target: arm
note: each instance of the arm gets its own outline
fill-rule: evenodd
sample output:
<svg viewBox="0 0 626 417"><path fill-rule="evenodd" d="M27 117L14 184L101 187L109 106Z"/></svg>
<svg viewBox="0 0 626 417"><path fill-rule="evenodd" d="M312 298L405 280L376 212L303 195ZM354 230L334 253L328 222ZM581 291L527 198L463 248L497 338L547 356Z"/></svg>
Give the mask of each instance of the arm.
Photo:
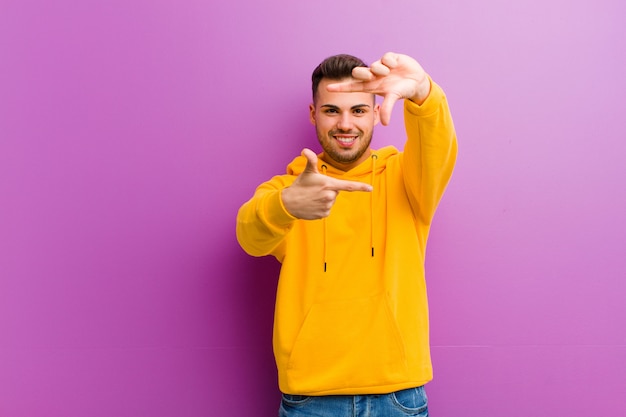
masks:
<svg viewBox="0 0 626 417"><path fill-rule="evenodd" d="M296 178L287 176L277 177L257 188L254 196L240 208L237 218L237 237L240 244L245 251L254 256L275 255L278 259L282 259L282 255L275 250L287 235L293 226L294 222L299 219L306 220L320 219L328 216L337 196L340 191L371 191L371 185L364 183L337 179L319 173L317 168L318 160L316 155L310 149L304 149L302 155L306 160L306 165L302 173Z"/></svg>
<svg viewBox="0 0 626 417"><path fill-rule="evenodd" d="M400 99L404 99L407 140L402 157L402 167L406 189L416 216L421 222L429 224L450 177L455 162L457 148L454 128L445 96L440 87L433 82L418 62L409 56L390 52L367 68L360 67L353 70L354 80L327 85L330 91L362 91L374 93L384 98L381 108L381 123L388 125L394 104Z"/></svg>
<svg viewBox="0 0 626 417"><path fill-rule="evenodd" d="M431 81L431 91L428 97L419 106L411 100L405 100L404 107L404 115L407 140L401 158L401 162L405 185L415 215L423 223L430 224L435 211L452 174L457 154L457 139L446 97L442 89L435 83Z"/></svg>
<svg viewBox="0 0 626 417"><path fill-rule="evenodd" d="M241 206L237 214L236 231L237 240L242 248L249 254L253 256L263 256L271 254L279 245L291 229L296 219L285 208L281 199L281 190L289 184L289 177L280 176L260 185L256 190L252 198Z"/></svg>

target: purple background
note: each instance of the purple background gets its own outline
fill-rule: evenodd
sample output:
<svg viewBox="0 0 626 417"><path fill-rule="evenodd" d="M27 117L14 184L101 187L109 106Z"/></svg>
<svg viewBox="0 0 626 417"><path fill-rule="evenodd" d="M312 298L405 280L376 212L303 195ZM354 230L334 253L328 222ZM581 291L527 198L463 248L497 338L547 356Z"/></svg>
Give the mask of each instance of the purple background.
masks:
<svg viewBox="0 0 626 417"><path fill-rule="evenodd" d="M429 1L292 1L102 0L3 0L0 6L0 417L276 416L278 396L271 344L273 301L278 265L274 259L248 257L237 245L234 234L235 211L259 183L280 172L304 145L319 150L308 116L310 71L326 56L344 51L372 62L389 49L415 56L448 94L460 142L459 162L432 229L427 261L435 377L429 388L432 416L622 416L626 405L626 264L625 183L626 7L621 0ZM374 146L403 145L402 117L397 106L390 127L376 127Z"/></svg>

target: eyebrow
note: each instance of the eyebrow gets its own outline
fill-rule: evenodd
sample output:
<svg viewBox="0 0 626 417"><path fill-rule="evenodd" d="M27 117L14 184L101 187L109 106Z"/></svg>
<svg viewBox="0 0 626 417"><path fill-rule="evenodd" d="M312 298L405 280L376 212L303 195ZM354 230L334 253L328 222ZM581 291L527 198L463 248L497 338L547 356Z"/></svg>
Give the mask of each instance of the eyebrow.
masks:
<svg viewBox="0 0 626 417"><path fill-rule="evenodd" d="M339 110L340 108L341 107L331 104L326 104L319 106L322 108L328 108L335 109ZM370 105L366 104L358 104L353 106L349 109L353 110L364 107L371 107Z"/></svg>

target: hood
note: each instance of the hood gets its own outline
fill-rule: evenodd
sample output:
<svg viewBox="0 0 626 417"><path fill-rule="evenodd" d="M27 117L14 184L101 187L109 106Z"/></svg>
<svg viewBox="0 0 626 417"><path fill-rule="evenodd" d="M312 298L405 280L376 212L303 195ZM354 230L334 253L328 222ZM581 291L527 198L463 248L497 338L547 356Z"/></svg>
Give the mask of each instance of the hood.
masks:
<svg viewBox="0 0 626 417"><path fill-rule="evenodd" d="M372 175L378 175L385 169L388 159L399 152L394 146L388 146L377 150L371 150L371 154L369 158L349 171L343 171L335 168L321 159L322 153L318 154L318 169L322 172L321 166L325 166L325 173L330 176L343 179L358 180L367 182ZM286 171L288 175L298 175L302 173L306 165L306 158L300 155L295 158L289 164ZM371 155L376 155L376 164L373 166Z"/></svg>

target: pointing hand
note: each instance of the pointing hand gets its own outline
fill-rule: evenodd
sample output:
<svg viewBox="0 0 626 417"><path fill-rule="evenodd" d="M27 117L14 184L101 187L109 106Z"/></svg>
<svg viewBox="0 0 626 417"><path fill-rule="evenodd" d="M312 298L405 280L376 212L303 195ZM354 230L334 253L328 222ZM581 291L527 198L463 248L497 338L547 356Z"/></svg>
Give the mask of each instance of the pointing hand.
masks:
<svg viewBox="0 0 626 417"><path fill-rule="evenodd" d="M373 189L369 184L353 181L342 180L330 177L319 173L317 166L318 160L317 155L312 151L308 149L304 149L301 154L308 160L304 170L289 187L283 189L281 195L283 203L288 212L296 218L308 220L320 219L328 216L332 207L334 204L339 191L364 191L368 192Z"/></svg>

